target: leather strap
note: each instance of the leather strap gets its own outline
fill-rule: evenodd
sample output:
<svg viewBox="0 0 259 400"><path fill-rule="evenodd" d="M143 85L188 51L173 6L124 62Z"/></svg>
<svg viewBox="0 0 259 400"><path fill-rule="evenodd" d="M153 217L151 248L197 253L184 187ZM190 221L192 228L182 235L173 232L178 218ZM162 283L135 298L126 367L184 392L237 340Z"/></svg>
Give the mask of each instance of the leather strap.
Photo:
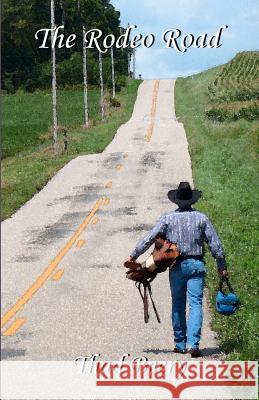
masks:
<svg viewBox="0 0 259 400"><path fill-rule="evenodd" d="M234 291L232 287L228 278L229 277L221 277L220 282L219 280L219 285L218 290L223 293L223 286L225 282L230 292L234 293Z"/></svg>
<svg viewBox="0 0 259 400"><path fill-rule="evenodd" d="M157 319L158 323L161 323L161 321L157 310L153 299L152 294L151 285L149 284L148 286L149 294L153 308Z"/></svg>
<svg viewBox="0 0 259 400"><path fill-rule="evenodd" d="M135 284L138 289L143 302L144 308L144 319L145 323L148 323L149 319L148 306L148 301L147 296L146 287L143 283L137 282ZM141 285L143 285L144 291L144 293L142 293L141 289Z"/></svg>
<svg viewBox="0 0 259 400"><path fill-rule="evenodd" d="M161 323L161 321L156 307L152 296L152 291L150 283L151 281L152 280L148 281L146 280L142 282L136 282L135 284L138 289L143 302L144 310L144 322L147 323L148 323L149 319L148 300L148 293L156 316L158 323ZM143 294L141 288L141 287L143 287Z"/></svg>

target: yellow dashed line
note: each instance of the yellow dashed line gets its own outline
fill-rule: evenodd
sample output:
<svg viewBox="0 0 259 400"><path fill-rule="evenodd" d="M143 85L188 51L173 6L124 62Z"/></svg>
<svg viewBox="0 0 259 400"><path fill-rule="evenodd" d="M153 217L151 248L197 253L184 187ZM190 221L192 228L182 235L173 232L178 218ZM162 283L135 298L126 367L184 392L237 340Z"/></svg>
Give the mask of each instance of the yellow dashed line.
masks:
<svg viewBox="0 0 259 400"><path fill-rule="evenodd" d="M119 164L116 166L116 170L120 171L121 170L123 166L120 164Z"/></svg>
<svg viewBox="0 0 259 400"><path fill-rule="evenodd" d="M108 198L105 199L103 204L106 205L108 205L110 203L110 199Z"/></svg>
<svg viewBox="0 0 259 400"><path fill-rule="evenodd" d="M76 243L76 247L79 248L80 248L84 245L86 241L81 239L82 240L80 240Z"/></svg>
<svg viewBox="0 0 259 400"><path fill-rule="evenodd" d="M64 257L77 240L86 227L90 222L97 211L103 204L104 199L100 198L95 205L91 211L67 243L43 272L36 280L32 285L15 304L9 311L7 311L1 319L1 327L5 325L33 296L43 285L46 281L51 275L60 262Z"/></svg>
<svg viewBox="0 0 259 400"><path fill-rule="evenodd" d="M152 105L150 114L151 120L146 133L146 137L145 135L147 141L150 141L153 133L154 125L155 122L154 119L156 111L157 101L159 85L160 81L156 79L153 90L153 94Z"/></svg>
<svg viewBox="0 0 259 400"><path fill-rule="evenodd" d="M92 221L92 225L94 225L98 223L99 219L98 218L94 218Z"/></svg>
<svg viewBox="0 0 259 400"><path fill-rule="evenodd" d="M25 318L18 318L20 319L16 319L12 324L3 334L3 336L11 336L16 333L17 330L23 325L26 320Z"/></svg>
<svg viewBox="0 0 259 400"><path fill-rule="evenodd" d="M112 186L112 181L110 181L106 183L105 188L111 188Z"/></svg>
<svg viewBox="0 0 259 400"><path fill-rule="evenodd" d="M64 271L64 269L60 269L52 276L52 280L56 281L60 280L63 275Z"/></svg>

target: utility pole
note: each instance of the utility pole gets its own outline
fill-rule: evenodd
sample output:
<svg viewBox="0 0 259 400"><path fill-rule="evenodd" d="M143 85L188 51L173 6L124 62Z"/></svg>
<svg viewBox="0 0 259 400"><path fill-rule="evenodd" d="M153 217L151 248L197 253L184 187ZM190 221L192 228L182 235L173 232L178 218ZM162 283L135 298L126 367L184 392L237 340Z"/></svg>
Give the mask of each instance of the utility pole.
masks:
<svg viewBox="0 0 259 400"><path fill-rule="evenodd" d="M133 77L135 80L136 72L136 50L134 47L133 52Z"/></svg>
<svg viewBox="0 0 259 400"><path fill-rule="evenodd" d="M53 146L55 154L57 151L57 98L56 77L56 61L55 46L53 46L54 40L55 18L55 7L54 0L51 0L51 47L52 69L52 115L53 121L52 126Z"/></svg>
<svg viewBox="0 0 259 400"><path fill-rule="evenodd" d="M103 120L105 115L104 104L104 94L103 77L102 60L102 54L99 50L99 64L100 82L100 88L101 92L100 99L100 105L102 120Z"/></svg>
<svg viewBox="0 0 259 400"><path fill-rule="evenodd" d="M120 37L122 34L122 27L119 28L120 32ZM122 46L121 48L121 52L123 55L123 50L124 50Z"/></svg>
<svg viewBox="0 0 259 400"><path fill-rule="evenodd" d="M129 50L129 47L128 49L128 75L130 78L131 70L131 64L130 66L131 62L131 54ZM128 24L128 28L130 26L129 22Z"/></svg>
<svg viewBox="0 0 259 400"><path fill-rule="evenodd" d="M129 78L131 74L131 54L128 48L128 74Z"/></svg>
<svg viewBox="0 0 259 400"><path fill-rule="evenodd" d="M89 126L89 121L88 102L88 88L87 69L87 53L86 49L85 36L86 30L84 24L82 29L83 35L83 76L84 96L84 125L87 129ZM78 11L80 14L80 0L78 0Z"/></svg>
<svg viewBox="0 0 259 400"><path fill-rule="evenodd" d="M88 103L88 88L87 69L87 57L86 44L84 39L86 31L85 26L83 26L83 70L84 90L84 124L87 129L89 126L89 122Z"/></svg>
<svg viewBox="0 0 259 400"><path fill-rule="evenodd" d="M116 94L115 89L115 78L114 63L114 58L113 47L111 47L111 58L112 74L112 96L114 99Z"/></svg>

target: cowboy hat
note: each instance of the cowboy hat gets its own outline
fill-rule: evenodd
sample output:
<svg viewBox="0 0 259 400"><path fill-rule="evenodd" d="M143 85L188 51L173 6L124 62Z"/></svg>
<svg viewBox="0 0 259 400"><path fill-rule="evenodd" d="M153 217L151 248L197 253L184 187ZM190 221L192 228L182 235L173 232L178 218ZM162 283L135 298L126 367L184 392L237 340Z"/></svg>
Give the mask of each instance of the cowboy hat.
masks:
<svg viewBox="0 0 259 400"><path fill-rule="evenodd" d="M168 191L168 196L169 200L177 204L178 206L182 207L189 206L199 200L202 195L202 192L196 189L192 189L189 183L190 182L180 182L180 183L177 189Z"/></svg>

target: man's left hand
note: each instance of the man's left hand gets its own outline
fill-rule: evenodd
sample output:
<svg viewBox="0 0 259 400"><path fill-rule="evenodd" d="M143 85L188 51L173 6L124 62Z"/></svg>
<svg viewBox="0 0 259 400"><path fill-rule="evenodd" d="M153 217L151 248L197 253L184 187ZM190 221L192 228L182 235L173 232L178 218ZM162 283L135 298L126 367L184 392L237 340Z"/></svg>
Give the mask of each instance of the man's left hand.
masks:
<svg viewBox="0 0 259 400"><path fill-rule="evenodd" d="M219 276L223 278L228 277L228 272L225 268L224 270L219 270Z"/></svg>

